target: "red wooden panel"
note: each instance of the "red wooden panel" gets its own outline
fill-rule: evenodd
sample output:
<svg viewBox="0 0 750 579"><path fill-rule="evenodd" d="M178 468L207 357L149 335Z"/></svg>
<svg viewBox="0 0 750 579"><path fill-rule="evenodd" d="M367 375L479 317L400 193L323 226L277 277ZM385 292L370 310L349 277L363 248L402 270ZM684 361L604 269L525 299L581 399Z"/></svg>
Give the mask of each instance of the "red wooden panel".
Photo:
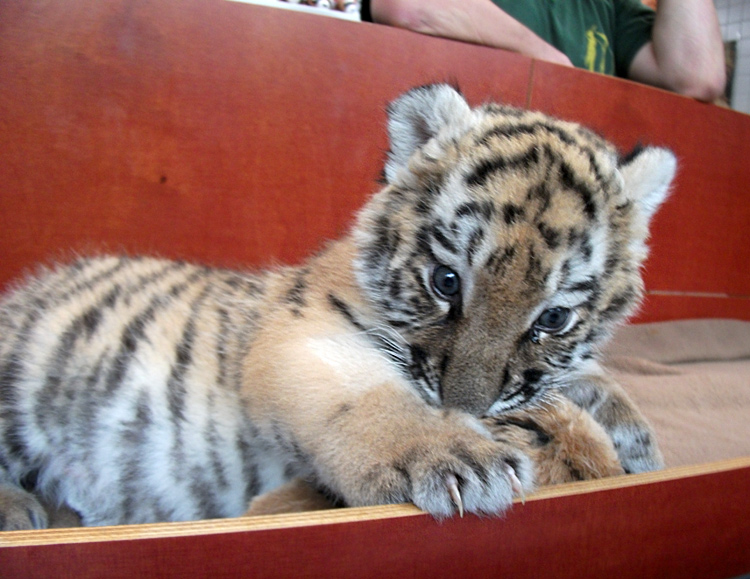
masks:
<svg viewBox="0 0 750 579"><path fill-rule="evenodd" d="M386 145L385 104L408 87L436 80L455 79L472 98L498 98L518 104L526 102L531 60L519 56L370 24L356 23L221 0L62 0L43 2L9 0L0 3L0 249L3 257L0 285L27 265L72 248L88 250L103 247L198 259L225 264L294 261L316 249L323 239L339 235L365 197L376 188Z"/></svg>
<svg viewBox="0 0 750 579"><path fill-rule="evenodd" d="M626 149L638 142L668 146L675 151L679 159L680 169L674 194L654 220L652 254L647 264L646 277L647 287L652 290L718 293L750 297L750 199L746 190L750 179L750 116L745 115L629 82L543 63L535 63L531 107L585 123Z"/></svg>
<svg viewBox="0 0 750 579"><path fill-rule="evenodd" d="M737 319L750 321L750 298L733 297L716 295L670 295L648 294L640 311L631 321L635 323L665 321L684 319L688 317L693 318L718 318Z"/></svg>
<svg viewBox="0 0 750 579"><path fill-rule="evenodd" d="M750 572L750 501L745 500L750 479L750 466L706 475L534 501L517 505L502 519L469 517L438 522L425 515L319 526L200 536L5 548L0 550L0 564L4 578L27 577L44 578L129 577L253 577L422 577L454 579L458 577L537 577L680 578L727 578Z"/></svg>

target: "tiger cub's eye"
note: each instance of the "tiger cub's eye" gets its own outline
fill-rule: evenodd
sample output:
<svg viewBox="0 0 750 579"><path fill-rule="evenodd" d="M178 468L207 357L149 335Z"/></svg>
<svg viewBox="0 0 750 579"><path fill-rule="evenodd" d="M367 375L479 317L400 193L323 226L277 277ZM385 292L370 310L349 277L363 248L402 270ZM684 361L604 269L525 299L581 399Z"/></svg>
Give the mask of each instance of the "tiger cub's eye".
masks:
<svg viewBox="0 0 750 579"><path fill-rule="evenodd" d="M534 323L534 329L553 334L562 331L567 324L572 312L569 308L561 307L557 307L544 310Z"/></svg>
<svg viewBox="0 0 750 579"><path fill-rule="evenodd" d="M448 299L453 299L458 295L461 289L460 276L448 266L440 265L433 270L431 281L433 290L441 297Z"/></svg>

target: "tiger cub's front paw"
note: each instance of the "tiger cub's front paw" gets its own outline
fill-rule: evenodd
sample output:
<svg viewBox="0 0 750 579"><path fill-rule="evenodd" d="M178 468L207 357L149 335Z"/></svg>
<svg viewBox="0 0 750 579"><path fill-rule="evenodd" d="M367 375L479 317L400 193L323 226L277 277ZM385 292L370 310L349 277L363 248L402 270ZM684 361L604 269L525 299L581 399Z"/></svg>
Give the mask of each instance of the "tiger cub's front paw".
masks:
<svg viewBox="0 0 750 579"><path fill-rule="evenodd" d="M499 514L508 508L512 503L514 496L522 496L533 489L533 467L529 459L518 450L485 438L477 434L472 433L447 440L434 440L430 444L418 443L408 448L389 465L376 468L366 478L367 494L380 497L376 502L398 502L411 501L419 508L437 517L447 517L456 513Z"/></svg>

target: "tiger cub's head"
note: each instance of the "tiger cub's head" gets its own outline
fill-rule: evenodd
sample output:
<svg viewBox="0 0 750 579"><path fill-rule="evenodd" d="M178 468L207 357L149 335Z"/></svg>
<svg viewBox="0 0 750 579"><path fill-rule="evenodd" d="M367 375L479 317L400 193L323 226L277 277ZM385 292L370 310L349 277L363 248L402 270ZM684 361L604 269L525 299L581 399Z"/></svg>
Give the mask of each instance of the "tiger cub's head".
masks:
<svg viewBox="0 0 750 579"><path fill-rule="evenodd" d="M677 167L674 155L666 149L647 147L621 158L612 146L580 125L493 103L472 109L458 92L446 85L432 85L411 90L390 105L388 125L391 149L385 167L386 186L360 212L354 231L357 254L355 268L358 281L384 333L398 334L396 355L424 397L434 403L461 408L478 415L492 415L536 399L550 387L564 385L591 364L602 341L637 305L644 289L639 271L647 252L648 221L666 197Z"/></svg>

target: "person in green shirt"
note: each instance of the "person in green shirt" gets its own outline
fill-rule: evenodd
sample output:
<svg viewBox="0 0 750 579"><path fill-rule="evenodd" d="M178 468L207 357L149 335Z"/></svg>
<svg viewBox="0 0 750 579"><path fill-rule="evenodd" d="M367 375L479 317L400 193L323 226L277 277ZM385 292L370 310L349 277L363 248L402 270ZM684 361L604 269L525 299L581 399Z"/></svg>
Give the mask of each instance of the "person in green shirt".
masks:
<svg viewBox="0 0 750 579"><path fill-rule="evenodd" d="M393 25L427 34L512 50L538 59L631 79L706 101L716 100L723 93L725 81L723 44L713 0L658 0L658 10L654 12L637 0L363 0L362 19Z"/></svg>

